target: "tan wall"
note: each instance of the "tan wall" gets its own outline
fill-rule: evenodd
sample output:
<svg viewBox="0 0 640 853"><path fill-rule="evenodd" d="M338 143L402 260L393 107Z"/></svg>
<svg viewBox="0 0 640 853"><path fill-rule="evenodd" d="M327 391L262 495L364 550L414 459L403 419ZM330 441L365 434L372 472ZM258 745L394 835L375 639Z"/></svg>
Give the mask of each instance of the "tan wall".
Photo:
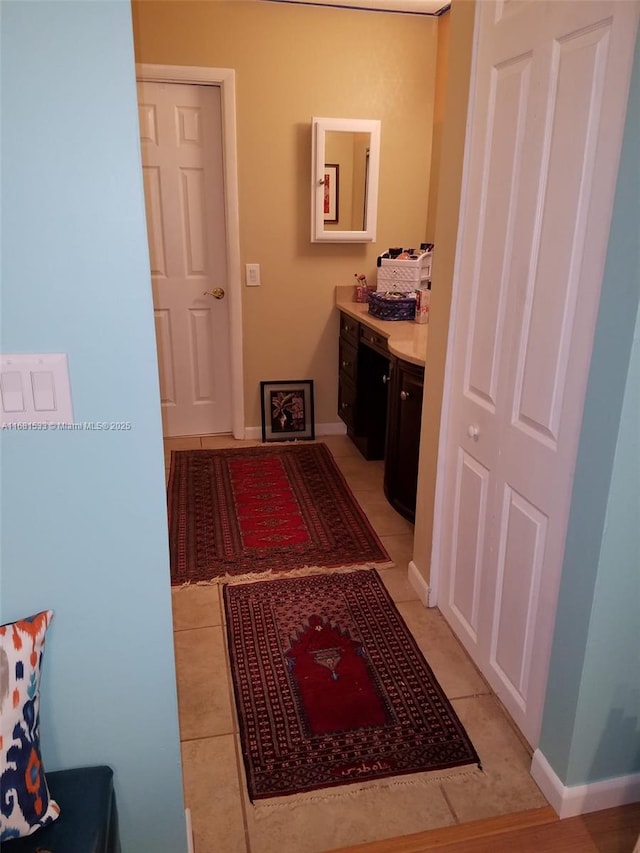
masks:
<svg viewBox="0 0 640 853"><path fill-rule="evenodd" d="M425 580L429 580L433 524L437 459L443 387L460 199L475 7L473 0L453 0L450 24L450 38L446 101L442 137L442 156L440 167L437 218L435 225L435 244L432 281L431 305L420 452L418 500L417 504L413 561Z"/></svg>
<svg viewBox="0 0 640 853"><path fill-rule="evenodd" d="M439 188L440 165L442 154L442 141L447 89L450 34L450 10L438 18L436 71L432 149L428 206L427 229L426 227L427 241L435 243L435 231L437 216L437 204Z"/></svg>
<svg viewBox="0 0 640 853"><path fill-rule="evenodd" d="M354 282L354 273L364 273L375 282L375 257L391 245L416 245L425 240L434 100L437 18L264 2L229 0L133 0L134 36L137 62L234 68L236 75L241 261L261 264L262 287L243 290L246 425L260 425L259 382L264 379L313 378L316 384L316 423L337 423L337 316L333 307L334 287ZM381 168L377 243L373 244L310 244L311 117L381 118Z"/></svg>

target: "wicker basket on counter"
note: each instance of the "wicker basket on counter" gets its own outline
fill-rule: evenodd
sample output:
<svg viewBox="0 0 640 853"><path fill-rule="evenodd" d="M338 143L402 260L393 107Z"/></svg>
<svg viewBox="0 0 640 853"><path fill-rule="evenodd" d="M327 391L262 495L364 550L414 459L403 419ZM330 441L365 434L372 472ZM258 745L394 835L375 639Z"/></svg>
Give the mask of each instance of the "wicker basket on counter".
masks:
<svg viewBox="0 0 640 853"><path fill-rule="evenodd" d="M395 291L382 292L378 291L369 294L368 312L377 319L394 321L401 320L415 320L416 300L415 293L408 294Z"/></svg>

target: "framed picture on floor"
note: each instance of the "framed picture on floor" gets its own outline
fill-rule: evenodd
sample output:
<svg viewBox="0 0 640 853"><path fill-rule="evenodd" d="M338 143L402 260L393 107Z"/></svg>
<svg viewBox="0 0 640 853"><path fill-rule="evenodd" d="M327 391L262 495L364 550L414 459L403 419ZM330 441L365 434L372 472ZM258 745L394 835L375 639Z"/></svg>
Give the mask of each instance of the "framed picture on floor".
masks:
<svg viewBox="0 0 640 853"><path fill-rule="evenodd" d="M260 381L261 393L262 438L263 442L309 440L315 438L313 380L290 380L286 381Z"/></svg>

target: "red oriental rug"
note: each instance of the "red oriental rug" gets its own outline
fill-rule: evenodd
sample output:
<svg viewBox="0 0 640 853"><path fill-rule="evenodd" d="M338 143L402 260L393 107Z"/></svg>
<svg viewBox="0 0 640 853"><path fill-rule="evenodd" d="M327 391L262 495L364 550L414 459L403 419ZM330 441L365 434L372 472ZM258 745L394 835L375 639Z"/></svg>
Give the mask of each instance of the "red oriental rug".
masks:
<svg viewBox="0 0 640 853"><path fill-rule="evenodd" d="M320 574L224 586L224 597L230 658L248 788L251 800L309 792L317 789L430 771L437 778L445 769L480 764L476 750L374 569L337 574Z"/></svg>
<svg viewBox="0 0 640 853"><path fill-rule="evenodd" d="M312 567L392 565L390 558L349 488L326 445L320 443L218 450L173 451L168 489L168 503L172 585L235 578L256 573L278 573Z"/></svg>

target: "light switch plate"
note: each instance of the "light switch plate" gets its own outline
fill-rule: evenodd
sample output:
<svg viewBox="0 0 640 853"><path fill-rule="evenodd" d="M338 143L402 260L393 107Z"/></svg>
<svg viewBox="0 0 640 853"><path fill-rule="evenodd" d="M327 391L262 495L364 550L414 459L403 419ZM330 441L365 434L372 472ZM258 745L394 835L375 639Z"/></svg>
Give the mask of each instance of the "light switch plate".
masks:
<svg viewBox="0 0 640 853"><path fill-rule="evenodd" d="M260 275L260 265L253 263L254 264L249 263L245 265L246 269L246 286L260 286L261 282Z"/></svg>
<svg viewBox="0 0 640 853"><path fill-rule="evenodd" d="M67 357L66 353L47 353L43 354L4 354L0 356L0 411L1 425L37 423L73 423L73 414Z"/></svg>

